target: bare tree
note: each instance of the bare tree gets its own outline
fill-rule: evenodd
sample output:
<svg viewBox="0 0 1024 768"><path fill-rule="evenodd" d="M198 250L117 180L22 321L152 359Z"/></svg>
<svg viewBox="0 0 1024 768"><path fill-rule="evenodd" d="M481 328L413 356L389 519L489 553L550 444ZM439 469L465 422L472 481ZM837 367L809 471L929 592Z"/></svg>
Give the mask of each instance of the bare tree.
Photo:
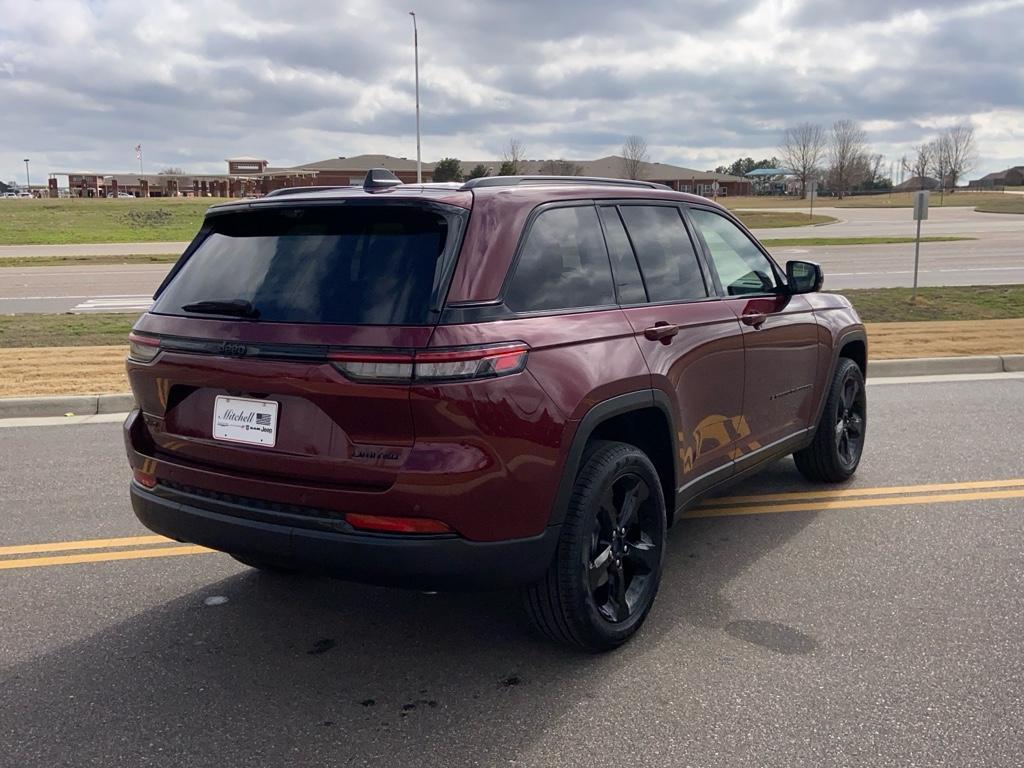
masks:
<svg viewBox="0 0 1024 768"><path fill-rule="evenodd" d="M828 155L829 163L829 184L841 199L852 187L864 180L864 175L870 168L870 163L867 157L866 135L860 125L854 120L845 119L834 122L829 141Z"/></svg>
<svg viewBox="0 0 1024 768"><path fill-rule="evenodd" d="M976 166L978 158L973 126L968 124L958 124L943 133L938 139L939 155L941 165L946 177L939 176L940 180L944 185L948 181L951 192L954 192L958 181Z"/></svg>
<svg viewBox="0 0 1024 768"><path fill-rule="evenodd" d="M629 179L641 179L643 172L643 164L649 161L647 141L642 137L634 134L626 137L621 150L623 158L623 175Z"/></svg>
<svg viewBox="0 0 1024 768"><path fill-rule="evenodd" d="M817 177L827 143L825 132L820 125L805 122L794 127L787 128L779 152L783 166L797 177L801 184L801 198L806 197L807 183Z"/></svg>
<svg viewBox="0 0 1024 768"><path fill-rule="evenodd" d="M926 178L932 171L935 153L934 142L924 142L912 148L912 154L908 159L905 155L901 160L901 167L909 174L911 179L918 179L919 189L926 189Z"/></svg>
<svg viewBox="0 0 1024 768"><path fill-rule="evenodd" d="M547 160L542 163L537 172L542 175L567 176L578 176L582 174L583 170L583 166L568 160L557 159L559 160Z"/></svg>
<svg viewBox="0 0 1024 768"><path fill-rule="evenodd" d="M521 141L515 137L511 137L503 155L503 161L499 171L499 175L516 175L520 173L520 164L525 158L525 147Z"/></svg>
<svg viewBox="0 0 1024 768"><path fill-rule="evenodd" d="M185 174L182 168L174 166L169 166L171 167L166 167L158 172L162 175L174 175L179 176Z"/></svg>

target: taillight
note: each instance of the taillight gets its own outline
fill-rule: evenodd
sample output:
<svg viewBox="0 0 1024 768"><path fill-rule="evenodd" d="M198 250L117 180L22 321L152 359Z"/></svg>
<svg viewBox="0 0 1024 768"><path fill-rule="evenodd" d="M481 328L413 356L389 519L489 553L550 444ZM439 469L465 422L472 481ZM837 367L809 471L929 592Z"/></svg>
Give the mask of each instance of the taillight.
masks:
<svg viewBox="0 0 1024 768"><path fill-rule="evenodd" d="M328 357L336 368L351 379L366 381L406 383L460 381L490 378L518 373L524 369L528 354L528 347L525 343L517 342L490 346L437 350L427 350L400 354L339 351L329 352Z"/></svg>
<svg viewBox="0 0 1024 768"><path fill-rule="evenodd" d="M150 362L156 357L160 350L160 342L158 338L151 337L138 334L133 331L129 335L128 339L129 343L129 358L135 361L146 363Z"/></svg>
<svg viewBox="0 0 1024 768"><path fill-rule="evenodd" d="M133 470L134 479L141 485L147 488L154 488L156 485L156 478L154 474L143 469L137 469L139 468Z"/></svg>

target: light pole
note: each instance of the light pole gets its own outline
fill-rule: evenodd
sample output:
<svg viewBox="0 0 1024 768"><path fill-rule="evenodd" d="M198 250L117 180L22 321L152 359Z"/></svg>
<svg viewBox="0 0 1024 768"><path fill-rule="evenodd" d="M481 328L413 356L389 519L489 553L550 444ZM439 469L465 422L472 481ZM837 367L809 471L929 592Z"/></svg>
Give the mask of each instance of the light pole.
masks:
<svg viewBox="0 0 1024 768"><path fill-rule="evenodd" d="M415 78L416 121L416 142L417 164L417 183L421 185L422 181L421 151L420 146L420 116L419 93L418 64L418 33L416 15L414 11L410 11L408 15L412 16L414 28L414 56Z"/></svg>
<svg viewBox="0 0 1024 768"><path fill-rule="evenodd" d="M25 157L24 161L26 168L26 184L29 194L31 194L31 187L29 171L29 165L30 159Z"/></svg>

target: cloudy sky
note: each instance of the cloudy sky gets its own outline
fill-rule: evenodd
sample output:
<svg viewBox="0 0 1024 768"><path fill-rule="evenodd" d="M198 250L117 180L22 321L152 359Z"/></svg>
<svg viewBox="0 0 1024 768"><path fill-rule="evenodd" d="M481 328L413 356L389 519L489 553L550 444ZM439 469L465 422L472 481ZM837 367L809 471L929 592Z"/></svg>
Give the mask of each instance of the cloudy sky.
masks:
<svg viewBox="0 0 1024 768"><path fill-rule="evenodd" d="M867 130L874 149L892 161L935 131L961 120L975 124L981 157L977 174L1024 163L1024 0L910 2L906 0L636 0L429 0L288 0L0 0L0 179L23 178L25 156L36 174L69 169L129 171L137 167L133 147L142 142L148 171L171 165L206 172L222 172L226 156L259 155L280 166L372 151L415 157L411 7L419 13L423 159L496 157L513 134L523 140L529 157L591 158L618 151L625 134L639 133L649 142L651 159L704 169L744 156L771 156L786 125L807 120L828 124L839 118L858 118Z"/></svg>

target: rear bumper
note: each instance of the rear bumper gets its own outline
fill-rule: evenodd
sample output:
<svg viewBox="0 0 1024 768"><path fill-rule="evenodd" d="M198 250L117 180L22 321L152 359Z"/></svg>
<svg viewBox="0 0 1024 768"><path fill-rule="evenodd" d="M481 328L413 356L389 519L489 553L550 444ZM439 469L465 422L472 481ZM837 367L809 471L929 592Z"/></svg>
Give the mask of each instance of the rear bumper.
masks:
<svg viewBox="0 0 1024 768"><path fill-rule="evenodd" d="M307 528L259 520L263 510L253 509L250 516L244 507L233 505L232 514L205 508L201 499L166 488L151 491L133 482L130 491L135 515L149 529L164 536L226 552L252 556L353 581L428 590L480 590L519 586L535 582L541 577L553 558L561 526L549 526L537 537L494 542L474 542L455 536L414 536L359 534Z"/></svg>

